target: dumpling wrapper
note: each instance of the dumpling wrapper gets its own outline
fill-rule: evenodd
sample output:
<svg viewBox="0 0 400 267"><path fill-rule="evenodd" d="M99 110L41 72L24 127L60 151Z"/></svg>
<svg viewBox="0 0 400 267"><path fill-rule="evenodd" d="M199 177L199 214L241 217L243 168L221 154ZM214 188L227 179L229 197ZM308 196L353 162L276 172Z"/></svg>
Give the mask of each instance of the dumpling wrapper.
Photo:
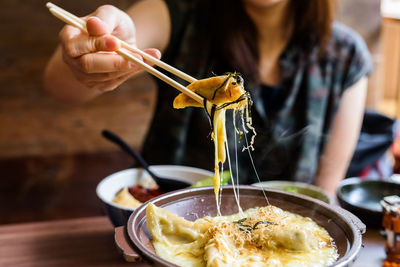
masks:
<svg viewBox="0 0 400 267"><path fill-rule="evenodd" d="M112 201L115 203L116 203L123 206L135 209L135 208L139 207L142 203L132 196L129 192L128 188L126 187L125 187L119 191L116 195Z"/></svg>
<svg viewBox="0 0 400 267"><path fill-rule="evenodd" d="M246 93L242 83L238 81L234 76L230 75L223 75L200 80L199 80L188 85L187 88L205 98L212 104L220 105L238 100L242 95ZM203 103L199 103L183 93L181 93L174 99L173 106L174 108L179 109L185 108L190 106L195 107L204 107ZM235 108L239 106L243 106L247 104L247 100L246 98L234 104L228 106L227 108L231 109Z"/></svg>
<svg viewBox="0 0 400 267"><path fill-rule="evenodd" d="M217 106L212 112L212 106L205 103L199 103L185 94L181 93L174 99L173 106L174 108L179 109L185 108L190 106L195 107L204 107L211 118L213 130L212 137L214 141L215 151L214 177L213 182L218 212L220 204L218 198L218 194L220 186L219 163L224 163L226 159L225 144L226 146L225 113L226 109L243 108L248 105L248 97L246 96L246 92L243 86L243 81L239 75L233 73L209 78L196 81L187 86L187 88L205 98L208 102ZM226 107L222 105L227 104Z"/></svg>

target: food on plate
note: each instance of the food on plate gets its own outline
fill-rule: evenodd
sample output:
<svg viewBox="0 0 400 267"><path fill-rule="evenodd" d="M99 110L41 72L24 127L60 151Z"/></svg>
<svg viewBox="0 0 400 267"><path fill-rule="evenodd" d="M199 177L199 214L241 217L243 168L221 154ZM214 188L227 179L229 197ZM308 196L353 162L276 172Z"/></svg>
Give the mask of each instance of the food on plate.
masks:
<svg viewBox="0 0 400 267"><path fill-rule="evenodd" d="M163 193L155 184L151 187L146 187L139 184L130 187L125 187L118 191L113 200L114 203L127 207L134 209L138 207L144 202L157 196Z"/></svg>
<svg viewBox="0 0 400 267"><path fill-rule="evenodd" d="M144 202L148 201L148 200L160 195L163 194L163 191L157 186L156 185L152 187L146 187L139 184L138 184L131 187L129 187L129 193L140 202Z"/></svg>
<svg viewBox="0 0 400 267"><path fill-rule="evenodd" d="M238 115L241 117L241 123L243 127L243 131L239 131L235 126L235 131L240 134L249 130L253 131L253 136L249 146L245 148L250 148L254 139L255 133L249 114L249 108L251 101L249 93L244 89L242 77L237 73L226 73L228 74L195 81L186 87L200 95L205 99L203 105L211 121L211 136L214 142L214 156L215 160L214 165L215 173L213 181L214 189L218 212L220 215L220 205L218 196L221 192L220 188L222 167L227 157L226 152L228 149L226 134L226 122L225 118L227 109L232 109L235 116ZM174 100L173 104L174 108L185 108L190 106L197 107L203 106L181 92ZM234 183L232 178L232 185Z"/></svg>
<svg viewBox="0 0 400 267"><path fill-rule="evenodd" d="M224 105L228 103L230 104L224 108L232 109L240 106L244 106L248 104L246 103L247 97L243 85L243 80L239 74L235 73L228 73L228 74L204 79L196 81L186 87L206 99L212 104L219 105ZM174 99L173 106L174 108L179 109L191 106L194 107L204 107L202 105L185 94L181 93Z"/></svg>
<svg viewBox="0 0 400 267"><path fill-rule="evenodd" d="M158 256L177 265L186 267L215 266L328 266L335 262L338 257L338 253L334 241L326 230L311 219L281 209L271 205L264 207L253 208L228 216L206 217L193 221L189 221L171 212L149 203L146 212L147 225L153 239L153 245Z"/></svg>
<svg viewBox="0 0 400 267"><path fill-rule="evenodd" d="M124 187L117 193L113 200L114 203L121 205L126 207L135 208L139 207L142 203L132 196L129 192L129 191L128 187Z"/></svg>

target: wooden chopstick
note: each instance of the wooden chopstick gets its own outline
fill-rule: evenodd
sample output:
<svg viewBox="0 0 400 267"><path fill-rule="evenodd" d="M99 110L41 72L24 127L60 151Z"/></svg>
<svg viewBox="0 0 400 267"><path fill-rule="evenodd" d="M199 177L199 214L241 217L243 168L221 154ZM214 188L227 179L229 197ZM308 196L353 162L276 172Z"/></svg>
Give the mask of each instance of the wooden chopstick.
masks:
<svg viewBox="0 0 400 267"><path fill-rule="evenodd" d="M139 54L147 60L156 65L160 67L190 83L197 81L195 78L169 65L164 62L157 59L151 56L137 48L129 44L122 40L120 40L122 47L123 47L131 51ZM86 30L86 22L81 19L73 14L65 10L50 2L49 2L45 5L50 9L52 8L61 12L58 13L62 13L67 17L74 20L78 23L81 24Z"/></svg>
<svg viewBox="0 0 400 267"><path fill-rule="evenodd" d="M115 52L122 56L140 66L145 70L178 90L183 93L187 95L193 99L197 102L203 104L203 97L202 97L159 71L133 56L129 51L132 51L139 54L149 61L157 65L175 75L189 82L197 81L196 79L169 65L161 61L156 59L133 46L121 40L122 47ZM56 17L68 24L76 27L85 32L87 32L86 26L86 22L72 14L57 6L49 2L46 5L51 13Z"/></svg>

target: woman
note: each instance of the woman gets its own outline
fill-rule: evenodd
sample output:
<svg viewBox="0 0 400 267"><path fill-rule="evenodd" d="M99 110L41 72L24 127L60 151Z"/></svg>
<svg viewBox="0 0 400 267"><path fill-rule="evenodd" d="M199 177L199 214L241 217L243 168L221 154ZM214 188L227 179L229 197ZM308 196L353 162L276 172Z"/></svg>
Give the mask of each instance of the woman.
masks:
<svg viewBox="0 0 400 267"><path fill-rule="evenodd" d="M367 47L358 35L344 26L333 22L334 0L272 0L200 1L146 0L135 4L125 13L111 6L102 6L86 17L89 36L70 26L65 26L60 33L61 44L48 64L45 74L45 88L54 95L67 101L76 102L88 101L106 91L112 90L139 71L138 67L113 53L103 51L114 51L120 45L112 35L137 46L156 58L160 58L163 52L163 60L197 78L209 77L212 72L238 71L243 75L254 102L253 114L254 125L258 133L252 154L256 168L262 179L290 179L314 183L334 196L337 185L344 176L356 143L362 118L367 84L367 76L372 69ZM212 168L212 147L208 135L210 130L208 121L203 111L195 109L173 110L171 106L176 91L159 81L158 101L153 121L144 146L144 156L153 164L181 164ZM257 182L248 154L239 153L239 166L241 183Z"/></svg>

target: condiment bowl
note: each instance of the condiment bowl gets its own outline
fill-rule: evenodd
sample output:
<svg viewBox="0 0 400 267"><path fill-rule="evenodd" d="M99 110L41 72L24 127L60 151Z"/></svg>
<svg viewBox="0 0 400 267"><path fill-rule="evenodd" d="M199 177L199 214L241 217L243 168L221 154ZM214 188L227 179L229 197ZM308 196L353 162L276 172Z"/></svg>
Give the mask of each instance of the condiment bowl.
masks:
<svg viewBox="0 0 400 267"><path fill-rule="evenodd" d="M134 210L134 209L117 204L112 201L117 193L119 191L124 187L129 187L133 186L142 180L151 179L146 171L141 168L131 168L114 173L104 178L97 186L96 191L97 195L103 204L106 212L111 222L115 226L125 225L130 215ZM150 167L152 171L161 176L172 177L188 182L192 184L208 177L213 176L212 172L202 169L192 167L176 165L155 165Z"/></svg>
<svg viewBox="0 0 400 267"><path fill-rule="evenodd" d="M340 183L337 190L337 195L340 205L344 208L355 214L366 224L370 227L374 227L377 228L382 226L382 208L380 202L385 196L396 195L400 195L400 184L381 180L363 180L356 177L354 178L347 178Z"/></svg>

